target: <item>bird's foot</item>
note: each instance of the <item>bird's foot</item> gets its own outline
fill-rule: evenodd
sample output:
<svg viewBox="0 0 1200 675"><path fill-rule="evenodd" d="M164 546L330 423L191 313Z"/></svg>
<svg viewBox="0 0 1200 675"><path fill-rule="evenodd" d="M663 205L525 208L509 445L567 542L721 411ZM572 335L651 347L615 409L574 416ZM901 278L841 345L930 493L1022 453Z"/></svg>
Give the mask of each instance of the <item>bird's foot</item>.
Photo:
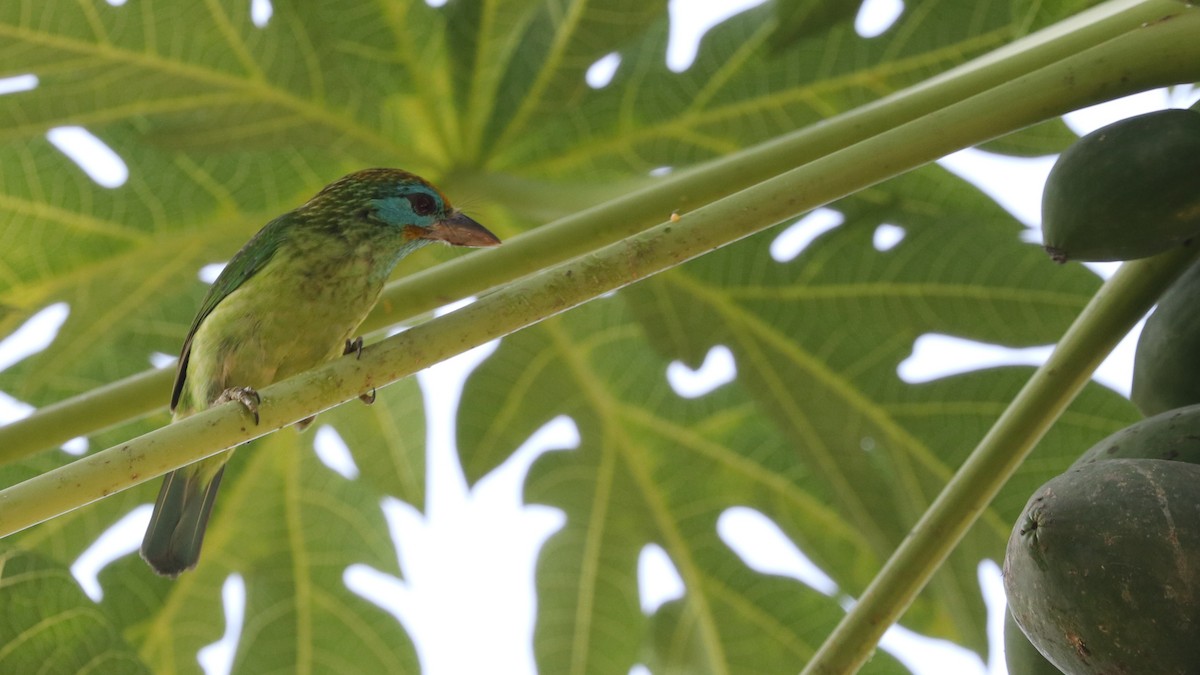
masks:
<svg viewBox="0 0 1200 675"><path fill-rule="evenodd" d="M356 354L356 359L360 359L364 347L363 338L360 336L352 340L346 339L343 355L348 355L352 353ZM376 391L373 387L370 392L359 396L360 400L369 406L374 403L376 399Z"/></svg>
<svg viewBox="0 0 1200 675"><path fill-rule="evenodd" d="M257 391L249 387L234 387L224 390L220 395L213 403L213 406L229 402L239 402L253 417L256 426L259 422L258 407L261 401L261 399Z"/></svg>

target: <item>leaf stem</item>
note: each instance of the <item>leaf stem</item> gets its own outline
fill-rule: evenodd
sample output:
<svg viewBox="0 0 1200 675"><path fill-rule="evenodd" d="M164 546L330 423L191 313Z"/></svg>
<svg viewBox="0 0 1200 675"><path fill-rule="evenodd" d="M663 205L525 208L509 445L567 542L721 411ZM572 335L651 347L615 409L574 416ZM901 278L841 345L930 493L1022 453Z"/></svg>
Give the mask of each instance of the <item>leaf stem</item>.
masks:
<svg viewBox="0 0 1200 675"><path fill-rule="evenodd" d="M1176 0L1112 0L919 84L843 114L701 166L670 175L613 200L575 213L512 239L502 247L467 255L393 282L363 327L365 333L409 320L446 304L469 297L638 233L663 220L672 210L689 211L795 167L848 147L949 106L1147 24L1181 13L1185 6ZM172 375L170 370L147 371L38 410L30 416L0 428L0 465L65 442L153 412L165 405ZM995 109L978 113L987 130L983 141L1079 107L1181 79L1132 76L1131 81L1099 93L1053 88L1046 112L1035 118L1009 119L1003 112L1012 101L999 102ZM513 178L465 173L446 186L452 191L456 180L474 189L490 189L496 199L511 191ZM967 141L948 149L948 153L982 141ZM1169 54L1169 62L1184 57ZM545 190L564 190L547 184Z"/></svg>
<svg viewBox="0 0 1200 675"><path fill-rule="evenodd" d="M640 233L509 284L456 311L424 323L365 349L360 359L342 358L262 390L261 425L251 426L240 407L227 405L216 407L0 491L0 537L19 530L312 415L464 351L510 333L800 214L957 150L1096 101L1147 88L1200 79L1200 11L1192 11L1132 32L1141 36L1083 52L825 156ZM925 560L920 580L872 601L873 616L897 617L941 560ZM833 654L869 652L890 620L865 632L856 628L849 634L863 637L848 649L843 637L834 645ZM978 511L938 515L951 531L936 536L947 552ZM819 672L846 672L836 666ZM1054 417L1043 410L1047 425Z"/></svg>

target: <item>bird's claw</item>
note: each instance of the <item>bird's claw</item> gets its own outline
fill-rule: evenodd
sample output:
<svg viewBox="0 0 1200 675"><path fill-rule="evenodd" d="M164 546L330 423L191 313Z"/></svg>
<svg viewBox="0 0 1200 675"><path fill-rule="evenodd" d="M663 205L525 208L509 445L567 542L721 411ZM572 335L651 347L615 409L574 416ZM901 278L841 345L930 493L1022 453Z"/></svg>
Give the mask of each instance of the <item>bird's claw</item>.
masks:
<svg viewBox="0 0 1200 675"><path fill-rule="evenodd" d="M360 336L353 339L346 339L343 355L355 354L357 359L361 359L361 355L364 347L363 338ZM373 387L370 393L359 395L361 401L368 405L374 404L376 397L376 391Z"/></svg>
<svg viewBox="0 0 1200 675"><path fill-rule="evenodd" d="M232 387L222 392L218 398L214 401L214 405L217 405L229 402L239 402L248 412L252 414L255 425L259 425L258 407L261 401L260 396L256 390L250 387Z"/></svg>

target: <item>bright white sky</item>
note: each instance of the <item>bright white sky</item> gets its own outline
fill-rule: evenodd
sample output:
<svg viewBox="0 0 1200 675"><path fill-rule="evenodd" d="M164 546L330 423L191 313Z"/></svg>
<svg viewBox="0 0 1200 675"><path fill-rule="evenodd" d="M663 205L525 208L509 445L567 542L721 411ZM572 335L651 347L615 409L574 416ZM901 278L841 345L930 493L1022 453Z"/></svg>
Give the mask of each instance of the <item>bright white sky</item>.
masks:
<svg viewBox="0 0 1200 675"><path fill-rule="evenodd" d="M529 464L544 451L577 446L578 434L569 418L550 422L497 471L468 492L454 449L453 414L464 377L496 347L493 343L419 374L429 413L429 498L425 514L395 499L383 504L406 578L401 580L360 564L347 570L344 580L352 590L397 616L415 639L424 671L433 675L479 672L535 673L531 642L534 612L532 571L539 546L565 521L557 509L523 506L519 493ZM900 629L890 631L882 645L921 675L1006 675L998 639L1004 602L997 564L986 560L980 567L982 589L989 608L992 655L987 665L971 652ZM718 526L721 537L755 569L794 577L829 595L838 595L836 584L810 562L774 524L758 513L738 506L722 516ZM1032 238L1037 236L1041 187L1054 157L1018 161L968 149L940 162L980 186L1029 226ZM1012 349L976 343L948 336L928 335L917 340L912 356L899 365L898 375L909 382L926 381L969 370L1005 364L1038 364L1050 348ZM703 3L672 0L672 28L666 63L675 71L685 71L694 58L699 37L709 27L762 0L726 0ZM72 569L93 598L102 593L95 576L108 561L135 552L150 515L146 504L109 529ZM129 175L122 158L82 128L72 127L52 130L47 137L101 185L119 188ZM1178 90L1173 97L1160 90L1069 115L1068 123L1080 134L1133 114L1166 107L1184 107L1197 98L1196 91ZM681 396L698 397L736 378L736 366L728 349L716 346L698 371L675 362L664 374ZM70 309L60 303L38 314L21 330L0 343L0 371L48 345ZM643 607L648 613L684 590L666 554L655 545L645 548L638 567ZM236 574L226 581L227 637L199 654L208 675L228 673L241 623L244 587ZM794 258L821 233L841 223L838 213L823 209L782 231L770 249L778 261ZM358 470L336 431L326 426L315 430L315 451L331 469L353 480ZM855 26L865 38L884 32L903 10L902 0L867 0ZM1129 337L1102 368L1096 380L1127 395L1134 336ZM619 66L619 56L609 54L587 73L591 86L605 86ZM0 423L29 414L29 407L0 392ZM885 251L903 240L903 229L883 224L876 233L875 246ZM36 88L36 76L0 79L0 95ZM271 13L270 0L251 0L254 23L268 27ZM75 441L66 448L76 454L86 450L86 442ZM162 356L153 365L167 366L173 357ZM207 268L201 276L210 282L217 272ZM1099 272L1109 274L1113 266L1097 266ZM116 8L125 1L107 0Z"/></svg>

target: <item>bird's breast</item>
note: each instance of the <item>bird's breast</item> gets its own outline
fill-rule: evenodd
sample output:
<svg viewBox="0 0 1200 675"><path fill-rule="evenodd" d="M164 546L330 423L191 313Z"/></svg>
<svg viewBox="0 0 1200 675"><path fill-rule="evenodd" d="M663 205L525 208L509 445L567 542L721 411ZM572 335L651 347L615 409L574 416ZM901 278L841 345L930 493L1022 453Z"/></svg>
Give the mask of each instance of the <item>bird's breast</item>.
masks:
<svg viewBox="0 0 1200 675"><path fill-rule="evenodd" d="M374 269L372 258L356 255L303 260L296 257L276 255L265 267L218 303L197 329L192 342L187 384L196 400L211 401L225 389L236 386L263 387L341 355L346 340L352 337L380 294L384 280Z"/></svg>

